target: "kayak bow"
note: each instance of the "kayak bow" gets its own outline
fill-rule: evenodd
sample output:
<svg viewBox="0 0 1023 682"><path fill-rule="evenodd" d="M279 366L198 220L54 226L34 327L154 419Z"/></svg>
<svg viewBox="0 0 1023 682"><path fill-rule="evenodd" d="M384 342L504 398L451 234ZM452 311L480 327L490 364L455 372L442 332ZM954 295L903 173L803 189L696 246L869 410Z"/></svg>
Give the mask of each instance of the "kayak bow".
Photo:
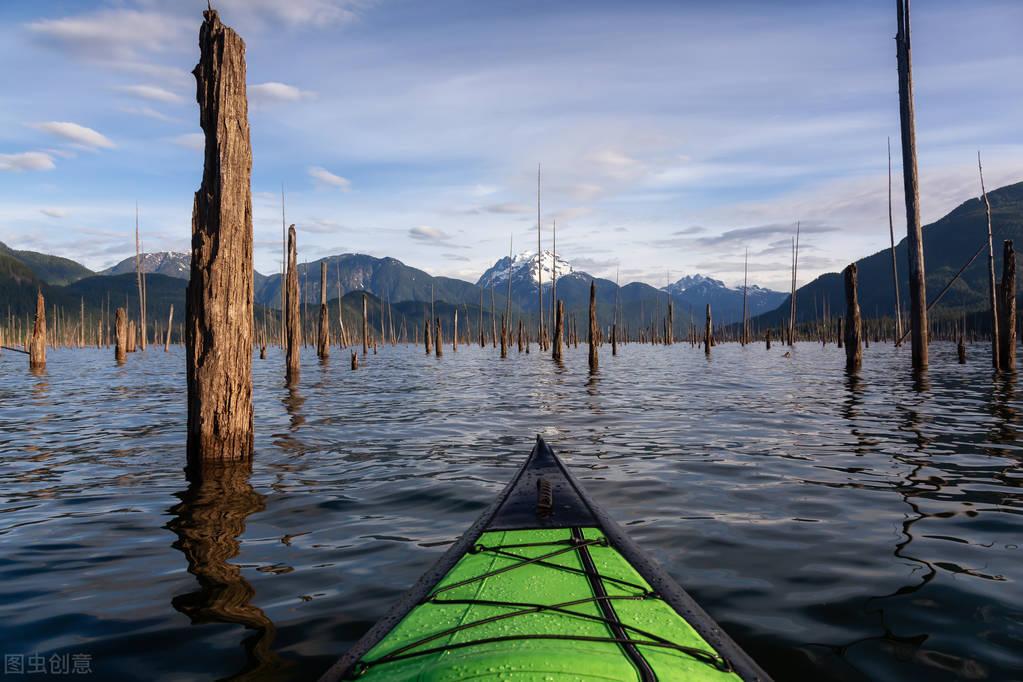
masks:
<svg viewBox="0 0 1023 682"><path fill-rule="evenodd" d="M503 677L521 680L691 680L696 681L769 680L768 676L696 603L672 578L643 553L591 499L539 435L529 458L495 502L391 610L320 679L324 682L346 679L451 681Z"/></svg>

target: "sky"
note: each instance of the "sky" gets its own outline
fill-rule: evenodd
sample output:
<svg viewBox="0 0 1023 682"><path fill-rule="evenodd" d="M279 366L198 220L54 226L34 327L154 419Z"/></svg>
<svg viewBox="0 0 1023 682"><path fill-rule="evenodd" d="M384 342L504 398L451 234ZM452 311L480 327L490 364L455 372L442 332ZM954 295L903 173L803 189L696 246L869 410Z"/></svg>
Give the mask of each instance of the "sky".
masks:
<svg viewBox="0 0 1023 682"><path fill-rule="evenodd" d="M542 167L541 218L544 247L549 249L556 220L558 252L581 271L659 286L697 272L738 284L747 248L751 283L788 290L791 239L796 221L802 222L800 283L888 246L887 138L892 137L896 239L905 236L895 43L895 4L889 0L761 0L645 2L466 2L398 0L213 0L224 21L247 42L256 270L266 273L280 270L282 186L287 221L298 226L300 261L348 251L394 257L431 273L473 280L510 250L535 249L537 166ZM63 255L99 270L133 254L136 201L146 251L189 250L193 196L202 175L202 139L192 75L205 0L4 0L0 5L0 240L13 247ZM929 0L913 4L913 49L922 214L926 224L980 193L975 154L981 150L988 189L1023 180L1023 53L1019 41L1023 4L1017 0Z"/></svg>

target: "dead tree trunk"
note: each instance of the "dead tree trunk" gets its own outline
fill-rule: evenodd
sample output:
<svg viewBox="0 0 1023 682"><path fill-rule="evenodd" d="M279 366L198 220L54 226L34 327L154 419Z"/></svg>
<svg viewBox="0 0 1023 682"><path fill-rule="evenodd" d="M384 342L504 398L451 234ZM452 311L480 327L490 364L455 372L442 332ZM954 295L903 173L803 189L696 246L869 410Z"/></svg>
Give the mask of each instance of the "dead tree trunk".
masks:
<svg viewBox="0 0 1023 682"><path fill-rule="evenodd" d="M320 307L318 340L317 353L318 357L322 359L329 357L330 342L329 335L329 318L327 302L327 266L326 261L321 261Z"/></svg>
<svg viewBox="0 0 1023 682"><path fill-rule="evenodd" d="M427 355L432 355L432 332L431 330L432 324L429 318L424 319L424 335L425 351Z"/></svg>
<svg viewBox="0 0 1023 682"><path fill-rule="evenodd" d="M998 287L996 283L996 272L993 246L991 208L984 185L980 154L978 151L978 168L980 176L983 203L985 207L987 222L987 237L989 280L989 295L992 349L992 364L995 370L999 370L1001 360L1003 356L999 346L1002 335L999 330L1000 317L998 309Z"/></svg>
<svg viewBox="0 0 1023 682"><path fill-rule="evenodd" d="M561 362L563 358L563 347L564 305L563 301L558 301L555 313L553 346L552 353L552 357L556 362Z"/></svg>
<svg viewBox="0 0 1023 682"><path fill-rule="evenodd" d="M999 333L1000 369L1007 371L1014 371L1016 364L1016 259L1012 240L1005 240L1003 246L1003 267L1000 291L1000 301L999 308L1000 318Z"/></svg>
<svg viewBox="0 0 1023 682"><path fill-rule="evenodd" d="M711 306L708 302L706 306L706 320L705 329L704 346L705 354L710 355L713 343L712 330L712 321Z"/></svg>
<svg viewBox="0 0 1023 682"><path fill-rule="evenodd" d="M862 364L862 324L857 292L857 265L853 263L846 267L843 273L844 277L846 303L847 311L844 320L844 336L846 356L846 369L852 371L858 371Z"/></svg>
<svg viewBox="0 0 1023 682"><path fill-rule="evenodd" d="M458 311L456 306L453 312L453 323L452 346L452 351L457 353L458 337Z"/></svg>
<svg viewBox="0 0 1023 682"><path fill-rule="evenodd" d="M47 341L46 318L45 302L41 291L37 291L37 303L32 335L29 347L29 366L33 369L43 369L46 365L46 345Z"/></svg>
<svg viewBox="0 0 1023 682"><path fill-rule="evenodd" d="M505 314L502 314L501 321L501 333L500 356L502 358L507 358L508 354L509 331L507 327L508 323Z"/></svg>
<svg viewBox="0 0 1023 682"><path fill-rule="evenodd" d="M598 330L596 308L596 298L595 281L591 281L589 307L589 319L588 354L589 368L591 373L597 371L599 362L597 346L598 334Z"/></svg>
<svg viewBox="0 0 1023 682"><path fill-rule="evenodd" d="M920 214L918 172L915 138L915 118L912 76L910 16L910 0L897 0L897 14L898 32L896 36L900 102L901 135L905 200L907 219L908 271L909 275L911 332L912 336L912 365L914 369L925 369L928 364L928 321L926 295L925 268Z"/></svg>
<svg viewBox="0 0 1023 682"><path fill-rule="evenodd" d="M890 237L890 251L891 255L893 284L895 303L896 340L896 346L901 345L901 340L903 336L903 329L901 313L901 305L895 245L893 216L892 207L892 181L891 179L892 171L890 141L890 136L888 139L888 206Z"/></svg>
<svg viewBox="0 0 1023 682"><path fill-rule="evenodd" d="M368 351L368 298L366 293L364 292L362 296L362 353L365 357Z"/></svg>
<svg viewBox="0 0 1023 682"><path fill-rule="evenodd" d="M253 453L252 362L253 334L253 234L250 178L252 161L247 114L245 46L240 36L222 24L216 10L207 10L200 32L200 60L194 71L201 124L205 134L205 158L202 184L195 196L193 213L191 269L186 301L186 324L188 404L187 449L190 464L202 461L247 459Z"/></svg>
<svg viewBox="0 0 1023 682"><path fill-rule="evenodd" d="M434 319L435 328L434 331L434 343L435 355L439 358L443 356L443 344L441 323L439 317Z"/></svg>
<svg viewBox="0 0 1023 682"><path fill-rule="evenodd" d="M115 359L118 364L122 363L126 360L128 327L127 322L127 314L125 308L117 308L115 316Z"/></svg>
<svg viewBox="0 0 1023 682"><path fill-rule="evenodd" d="M127 351L130 353L135 353L137 345L137 330L135 320L129 320L128 324L128 328Z"/></svg>
<svg viewBox="0 0 1023 682"><path fill-rule="evenodd" d="M173 326L173 315L174 309L172 303L170 306L168 318L168 324L165 341L165 352L169 352L169 346L171 341L171 337Z"/></svg>
<svg viewBox="0 0 1023 682"><path fill-rule="evenodd" d="M286 321L286 379L289 384L298 378L300 370L300 358L302 338L299 292L299 286L297 256L297 235L294 224L288 228L288 252L286 290L285 298L287 302Z"/></svg>

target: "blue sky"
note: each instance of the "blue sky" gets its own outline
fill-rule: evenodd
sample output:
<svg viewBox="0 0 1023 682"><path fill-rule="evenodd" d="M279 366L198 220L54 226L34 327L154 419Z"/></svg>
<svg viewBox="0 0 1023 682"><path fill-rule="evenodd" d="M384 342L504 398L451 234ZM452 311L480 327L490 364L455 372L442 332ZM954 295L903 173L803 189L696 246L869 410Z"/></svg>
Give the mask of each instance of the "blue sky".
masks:
<svg viewBox="0 0 1023 682"><path fill-rule="evenodd" d="M395 257L430 272L474 280L515 242L516 251L535 246L535 167L542 162L544 245L557 219L559 253L588 272L657 284L699 271L734 283L742 278L742 252L749 247L753 282L787 289L790 234L797 219L804 225L802 282L887 245L887 136L893 137L897 237L905 233L901 194L894 4L891 0L757 2L430 2L371 0L216 0L214 5L247 42L257 269L268 273L280 268L280 186L286 190L288 222L298 225L301 260L348 251ZM146 250L188 250L192 195L201 180L201 139L191 71L198 57L197 34L206 0L4 1L0 7L0 57L6 72L0 96L0 239L10 245L70 256L94 268L106 267L133 252L134 205L139 201ZM974 155L981 149L989 188L1023 179L1021 3L1016 0L914 2L914 51L923 216L929 222L979 192Z"/></svg>

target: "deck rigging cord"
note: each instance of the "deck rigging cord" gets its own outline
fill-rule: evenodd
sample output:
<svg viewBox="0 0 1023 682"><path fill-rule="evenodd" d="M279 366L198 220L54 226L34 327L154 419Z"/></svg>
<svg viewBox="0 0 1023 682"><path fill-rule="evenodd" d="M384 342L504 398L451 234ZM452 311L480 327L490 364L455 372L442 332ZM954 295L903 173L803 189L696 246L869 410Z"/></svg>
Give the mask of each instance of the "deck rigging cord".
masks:
<svg viewBox="0 0 1023 682"><path fill-rule="evenodd" d="M643 585L599 574L587 549L592 546L610 547L606 537L586 539L579 528L573 528L571 539L489 546L477 543L469 550L470 554L487 553L516 561L512 564L433 590L420 604L503 607L515 610L460 624L418 639L375 659L358 661L351 672L357 677L375 666L452 650L501 642L536 640L578 641L619 644L639 670L641 680L656 680L656 676L636 647L645 646L672 650L685 654L722 672L732 672L733 668L727 659L712 651L677 644L655 634L620 621L612 608L613 601L661 600L660 596ZM438 599L439 594L529 565L534 565L586 576L595 594L590 597L552 604L479 599ZM605 637L565 634L525 634L488 637L423 649L424 644L470 629L506 619L548 612L605 624L615 636ZM575 551L584 569L553 563L547 560ZM560 547L536 557L524 557L508 550L537 547ZM607 595L603 581L638 591L630 595ZM583 613L569 608L588 604L596 604L603 615Z"/></svg>

